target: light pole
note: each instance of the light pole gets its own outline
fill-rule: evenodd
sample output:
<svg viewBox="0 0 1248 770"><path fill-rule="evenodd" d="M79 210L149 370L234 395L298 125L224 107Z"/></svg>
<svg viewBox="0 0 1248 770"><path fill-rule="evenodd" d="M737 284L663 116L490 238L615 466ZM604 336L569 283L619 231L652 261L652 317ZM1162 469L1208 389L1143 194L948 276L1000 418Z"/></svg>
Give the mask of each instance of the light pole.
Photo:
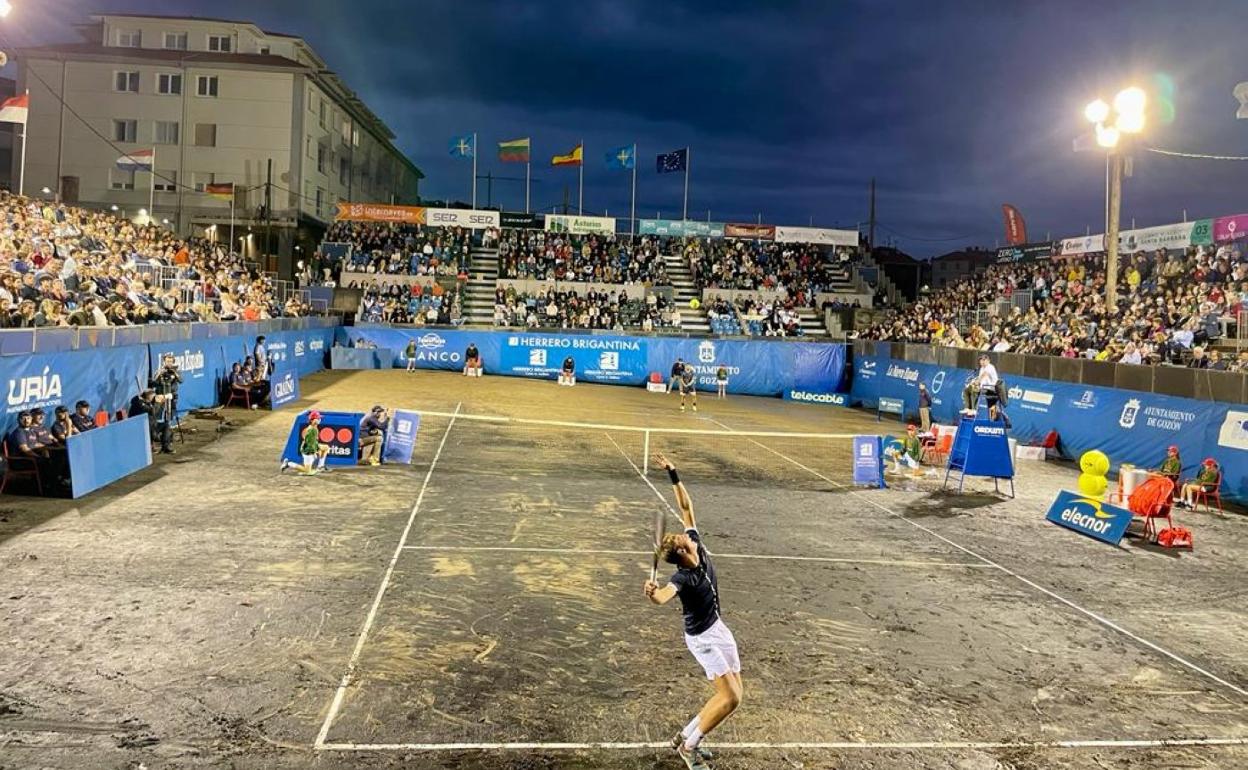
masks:
<svg viewBox="0 0 1248 770"><path fill-rule="evenodd" d="M1124 154L1118 147L1124 135L1137 134L1143 130L1145 122L1146 93L1138 87L1130 87L1121 91L1115 96L1112 107L1100 98L1086 105L1084 115L1095 127L1097 143L1107 151L1107 208L1105 246L1107 258L1106 271L1106 303L1111 312L1117 307L1118 245ZM1113 124L1108 122L1112 114L1114 118Z"/></svg>

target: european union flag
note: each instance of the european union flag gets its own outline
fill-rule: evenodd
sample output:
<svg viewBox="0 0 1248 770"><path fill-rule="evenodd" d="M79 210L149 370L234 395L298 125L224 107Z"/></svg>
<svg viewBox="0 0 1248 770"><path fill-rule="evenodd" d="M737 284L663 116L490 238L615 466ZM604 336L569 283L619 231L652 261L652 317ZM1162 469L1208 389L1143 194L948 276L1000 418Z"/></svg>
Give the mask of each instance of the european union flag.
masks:
<svg viewBox="0 0 1248 770"><path fill-rule="evenodd" d="M605 161L607 169L618 170L632 170L635 166L635 145L628 145L613 149L605 153Z"/></svg>
<svg viewBox="0 0 1248 770"><path fill-rule="evenodd" d="M656 161L656 169L657 173L664 173L684 171L687 167L688 152L688 148L682 148L682 149L667 153L658 155Z"/></svg>
<svg viewBox="0 0 1248 770"><path fill-rule="evenodd" d="M448 143L450 156L472 158L475 154L475 135L471 134L451 138Z"/></svg>

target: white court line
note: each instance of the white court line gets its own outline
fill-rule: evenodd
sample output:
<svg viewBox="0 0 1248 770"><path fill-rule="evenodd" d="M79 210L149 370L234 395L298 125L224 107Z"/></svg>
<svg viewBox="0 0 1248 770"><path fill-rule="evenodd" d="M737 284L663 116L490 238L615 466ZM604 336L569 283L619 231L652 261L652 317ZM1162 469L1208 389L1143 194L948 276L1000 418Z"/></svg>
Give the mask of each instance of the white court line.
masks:
<svg viewBox="0 0 1248 770"><path fill-rule="evenodd" d="M972 557L996 568L1008 575L1103 625L1171 659L1184 667L1205 677L1244 697L1248 697L1248 690L1220 677L1192 662L1126 629L1114 622L1074 602L1004 566L896 512L876 501L872 497L836 481L773 449L746 436L747 440L823 480L849 491L849 494L857 496L883 511L925 532ZM732 432L739 432L717 420L707 419Z"/></svg>
<svg viewBox="0 0 1248 770"><path fill-rule="evenodd" d="M937 561L869 559L807 556L752 554L736 554L715 552L715 558L764 560L875 565L888 566L984 569L996 569L990 565L977 562L941 562ZM403 550L418 551L510 552L523 553L539 553L569 555L584 554L642 556L652 556L653 551L601 549L572 549L488 546L427 545L415 546L407 545Z"/></svg>
<svg viewBox="0 0 1248 770"><path fill-rule="evenodd" d="M973 750L1122 749L1247 746L1248 738L1181 738L1177 739L1125 740L1016 741L1010 742L942 741L888 742L755 742L723 743L704 741L703 746L719 750L831 750L854 751L908 750L943 751ZM332 751L559 751L608 750L671 750L671 742L596 742L574 743L566 742L428 743L336 743L319 745L315 748Z"/></svg>
<svg viewBox="0 0 1248 770"><path fill-rule="evenodd" d="M706 429L674 428L655 428L610 424L576 422L536 419L495 415L454 414L442 412L417 410L422 416L437 417L448 417L457 416L463 420L497 423L504 424L508 423L536 425L546 427L568 427L582 429L595 429L620 432L721 436L723 432ZM814 433L759 431L750 435L771 438L828 438L852 438L857 434Z"/></svg>
<svg viewBox="0 0 1248 770"><path fill-rule="evenodd" d="M351 682L359 659L394 571L398 559L403 550L430 481L462 403L458 402L432 460L406 524L362 627L342 678L333 698L328 712L314 743L314 748L321 748L325 746L325 740L335 718L342 705L347 689Z"/></svg>

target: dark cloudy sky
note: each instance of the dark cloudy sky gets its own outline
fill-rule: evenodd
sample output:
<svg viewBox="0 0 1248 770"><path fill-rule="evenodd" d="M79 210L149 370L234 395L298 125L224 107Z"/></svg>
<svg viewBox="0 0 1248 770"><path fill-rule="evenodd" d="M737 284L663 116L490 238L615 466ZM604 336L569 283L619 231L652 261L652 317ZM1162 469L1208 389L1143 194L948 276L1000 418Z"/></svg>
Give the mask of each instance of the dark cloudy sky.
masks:
<svg viewBox="0 0 1248 770"><path fill-rule="evenodd" d="M1151 146L1222 155L1248 155L1248 121L1236 121L1232 88L1248 77L1244 2L1079 0L739 2L735 0L544 0L485 2L466 0L241 0L13 1L17 9L4 26L18 44L73 38L69 23L97 10L188 14L252 20L267 29L303 36L395 131L398 145L426 172L426 197L468 199L469 166L447 155L448 136L475 131L481 136L480 171L523 177L523 167L497 163L494 142L528 135L534 139L534 208L560 203L567 184L575 201L576 171L545 166L551 156L586 140L585 201L588 211L627 215L629 175L604 169L602 154L609 147L638 142L640 159L638 215L679 215L682 191L680 174L654 175L655 153L692 146L691 217L778 223L853 226L867 219L867 187L873 175L878 185L879 239L926 256L964 245L992 245L1001 235L1000 203L1011 202L1023 211L1033 240L1103 230L1104 157L1071 151L1086 102L1133 82L1148 85L1160 72L1174 82L1175 120L1151 125L1144 141ZM1210 216L1248 211L1248 164L1140 156L1124 193L1124 223L1142 226ZM512 209L523 207L522 184L497 182L494 201Z"/></svg>

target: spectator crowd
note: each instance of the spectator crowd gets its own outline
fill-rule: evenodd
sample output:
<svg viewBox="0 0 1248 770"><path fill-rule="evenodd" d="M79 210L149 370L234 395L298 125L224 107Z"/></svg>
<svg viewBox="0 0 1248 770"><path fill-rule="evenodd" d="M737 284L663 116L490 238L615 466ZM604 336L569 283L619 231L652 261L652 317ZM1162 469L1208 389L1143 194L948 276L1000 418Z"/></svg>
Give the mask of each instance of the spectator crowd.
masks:
<svg viewBox="0 0 1248 770"><path fill-rule="evenodd" d="M332 224L323 240L332 243L346 243L350 245L350 257L342 269L373 274L398 275L426 275L442 277L455 276L466 281L471 257L471 231L460 227L447 228L379 222L358 222L345 221Z"/></svg>
<svg viewBox="0 0 1248 770"><path fill-rule="evenodd" d="M514 288L499 286L495 292L494 325L534 328L621 330L627 328L639 328L646 332L662 328L679 328L681 324L680 312L664 295L652 293L641 299L631 299L621 290L614 292L601 291L549 290L544 293L517 292Z"/></svg>
<svg viewBox="0 0 1248 770"><path fill-rule="evenodd" d="M814 306L817 293L829 290L832 270L847 265L851 258L849 251L843 249L835 253L824 252L818 245L759 241L712 239L689 240L683 248L698 288L742 290L777 290L787 293L789 300L800 306Z"/></svg>
<svg viewBox="0 0 1248 770"><path fill-rule="evenodd" d="M384 288L375 284L365 288L357 316L362 322L422 325L459 325L463 321L462 294L456 283L448 287L439 282L435 282L426 287L416 283L409 286L394 284Z"/></svg>
<svg viewBox="0 0 1248 770"><path fill-rule="evenodd" d="M671 285L664 259L654 238L639 238L632 244L613 235L573 235L536 230L508 229L501 233L499 241L499 274L501 278L628 284Z"/></svg>
<svg viewBox="0 0 1248 770"><path fill-rule="evenodd" d="M1209 348L1224 336L1224 328L1248 322L1248 262L1236 245L1226 245L1125 255L1119 270L1119 302L1112 308L1105 301L1106 276L1104 255L995 266L924 298L861 333L862 338L928 343L993 351L1048 355L1135 364L1172 364L1219 370L1248 371L1248 351L1228 360ZM1010 308L1003 314L983 311L985 306ZM955 320L963 319L961 332Z"/></svg>
<svg viewBox="0 0 1248 770"><path fill-rule="evenodd" d="M88 326L121 326L165 322L253 320L304 315L311 310L293 293L283 302L270 279L218 244L196 239L182 239L158 226L141 226L109 214L0 192L0 328Z"/></svg>

